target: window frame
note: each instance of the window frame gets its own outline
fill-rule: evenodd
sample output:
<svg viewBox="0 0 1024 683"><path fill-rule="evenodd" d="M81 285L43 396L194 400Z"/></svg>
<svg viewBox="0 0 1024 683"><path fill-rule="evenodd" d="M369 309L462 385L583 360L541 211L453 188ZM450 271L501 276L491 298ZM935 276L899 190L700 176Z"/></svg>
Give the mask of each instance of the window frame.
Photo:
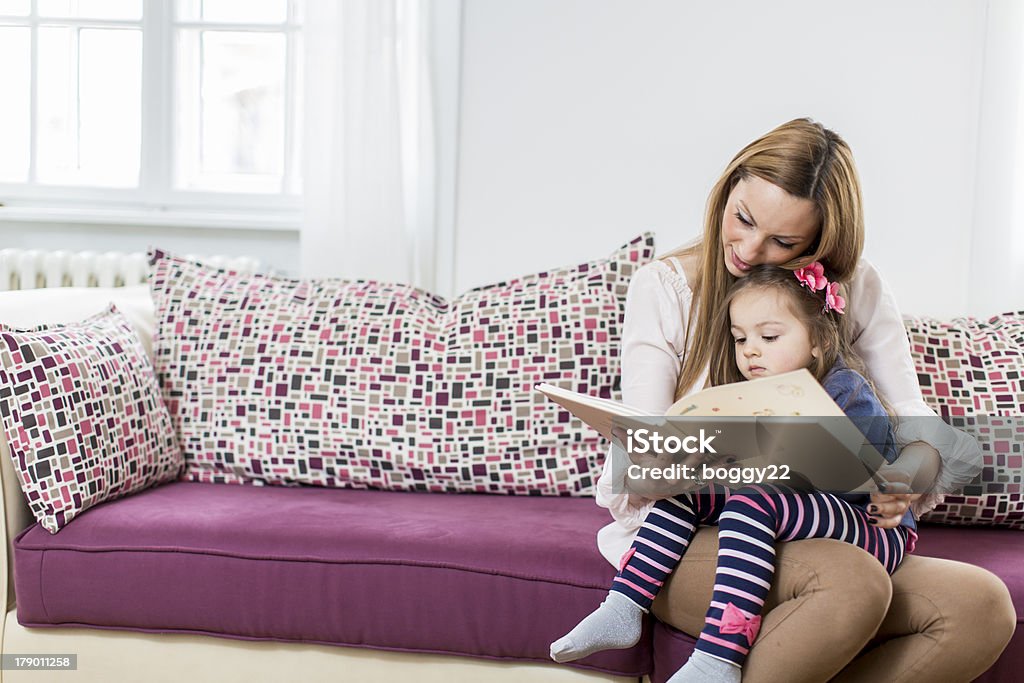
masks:
<svg viewBox="0 0 1024 683"><path fill-rule="evenodd" d="M175 17L178 1L143 0L142 20L120 20L40 17L37 0L30 0L30 13L26 16L1 16L0 25L27 26L31 31L30 157L27 183L0 182L0 221L123 224L226 227L296 230L300 229L302 198L294 182L301 176L297 167L298 132L296 89L299 84L302 55L299 51L302 29L299 0L288 0L288 13L284 23L256 23L180 20ZM178 29L200 29L284 33L286 46L282 191L278 193L248 193L178 189L174 188L176 129L174 105L178 83L176 69L176 36ZM139 27L142 33L142 74L140 162L138 187L129 188L42 184L36 180L38 76L38 32L40 25L81 26L102 28Z"/></svg>

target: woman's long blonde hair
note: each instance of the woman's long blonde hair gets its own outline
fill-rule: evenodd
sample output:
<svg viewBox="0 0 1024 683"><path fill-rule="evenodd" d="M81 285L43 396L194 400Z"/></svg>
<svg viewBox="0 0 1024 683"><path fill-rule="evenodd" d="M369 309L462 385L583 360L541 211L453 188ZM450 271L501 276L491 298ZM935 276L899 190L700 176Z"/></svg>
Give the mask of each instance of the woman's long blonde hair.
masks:
<svg viewBox="0 0 1024 683"><path fill-rule="evenodd" d="M820 220L820 232L807 252L781 266L793 270L818 260L841 282L847 282L853 274L863 251L864 229L860 183L850 148L838 134L807 118L800 118L785 123L749 144L734 157L710 193L706 208L703 237L698 241L662 257L696 257L700 270L695 282L690 283L693 294L685 340L686 351L676 388L676 400L689 392L708 366L715 335L714 318L735 278L727 271L721 246L723 216L730 193L740 180L756 176L779 187L792 196L814 201Z"/></svg>

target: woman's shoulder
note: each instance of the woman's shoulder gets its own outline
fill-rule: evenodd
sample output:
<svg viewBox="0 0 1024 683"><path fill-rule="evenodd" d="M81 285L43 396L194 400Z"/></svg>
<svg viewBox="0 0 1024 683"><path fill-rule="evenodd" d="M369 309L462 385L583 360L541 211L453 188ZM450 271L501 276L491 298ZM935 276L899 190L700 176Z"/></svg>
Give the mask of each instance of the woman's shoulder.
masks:
<svg viewBox="0 0 1024 683"><path fill-rule="evenodd" d="M849 286L854 289L875 288L881 288L884 284L884 280L880 271L873 263L866 258L862 257L859 262L849 282Z"/></svg>
<svg viewBox="0 0 1024 683"><path fill-rule="evenodd" d="M674 257L659 258L639 268L633 276L629 289L632 296L641 295L648 296L667 297L678 301L680 305L688 306L692 298L692 292L687 278L683 259Z"/></svg>

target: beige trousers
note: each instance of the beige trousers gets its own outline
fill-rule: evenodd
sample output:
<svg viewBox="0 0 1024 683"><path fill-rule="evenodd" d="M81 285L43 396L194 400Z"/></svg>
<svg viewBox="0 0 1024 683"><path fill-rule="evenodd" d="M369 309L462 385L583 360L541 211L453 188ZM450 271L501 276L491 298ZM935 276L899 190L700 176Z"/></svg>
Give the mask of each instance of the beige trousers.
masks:
<svg viewBox="0 0 1024 683"><path fill-rule="evenodd" d="M969 564L911 555L890 578L879 561L862 549L831 539L813 539L777 544L777 568L765 606L761 630L744 667L743 683L840 681L844 683L966 682L973 679L993 664L1007 644L1016 626L1016 614L1007 587L993 573ZM695 637L700 633L712 594L717 556L717 527L699 529L679 566L671 575L651 608L659 619Z"/></svg>

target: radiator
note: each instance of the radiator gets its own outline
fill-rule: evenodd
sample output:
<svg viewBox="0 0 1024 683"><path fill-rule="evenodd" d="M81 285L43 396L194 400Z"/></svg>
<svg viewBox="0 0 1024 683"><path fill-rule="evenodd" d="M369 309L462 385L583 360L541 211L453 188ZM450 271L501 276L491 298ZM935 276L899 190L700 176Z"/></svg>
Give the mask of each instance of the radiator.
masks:
<svg viewBox="0 0 1024 683"><path fill-rule="evenodd" d="M146 253L48 251L36 250L6 249L0 251L0 291L70 286L83 287L117 287L145 283L148 271ZM187 255L186 258L244 273L254 273L259 266L258 260L246 257L208 256Z"/></svg>

